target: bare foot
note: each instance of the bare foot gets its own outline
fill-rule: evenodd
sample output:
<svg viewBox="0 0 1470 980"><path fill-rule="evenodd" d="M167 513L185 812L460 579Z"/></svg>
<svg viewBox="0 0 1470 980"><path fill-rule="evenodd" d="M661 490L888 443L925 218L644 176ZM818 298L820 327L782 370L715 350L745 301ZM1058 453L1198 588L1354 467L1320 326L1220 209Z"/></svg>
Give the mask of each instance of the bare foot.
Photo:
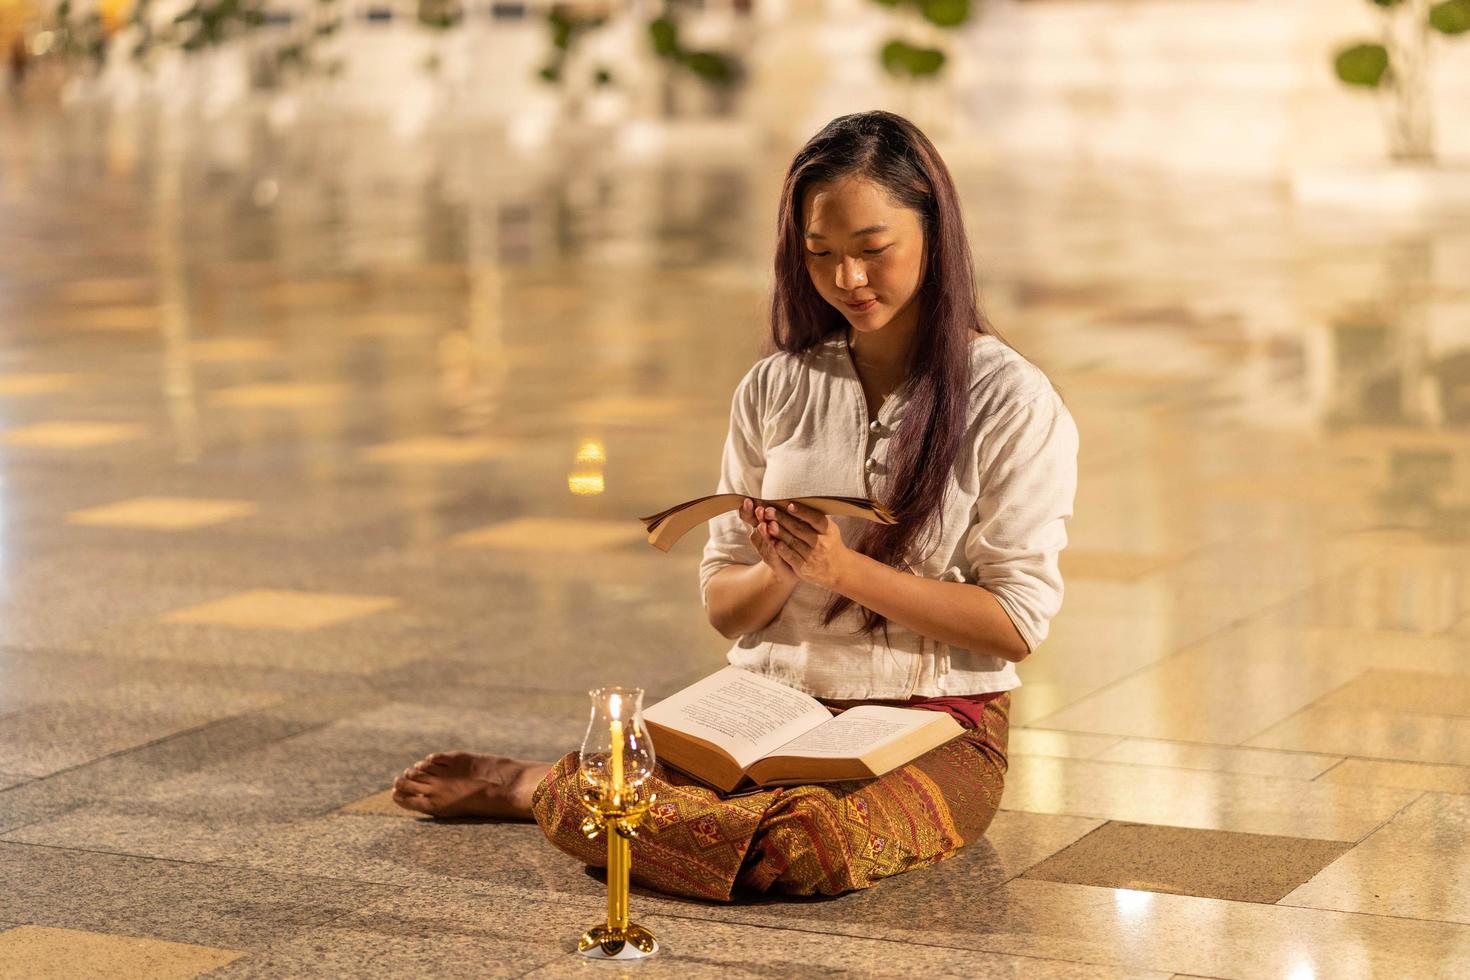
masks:
<svg viewBox="0 0 1470 980"><path fill-rule="evenodd" d="M551 768L551 763L521 761L501 756L458 752L433 753L404 771L394 782L393 801L404 808L438 817L479 816L531 819L531 798L535 787Z"/></svg>

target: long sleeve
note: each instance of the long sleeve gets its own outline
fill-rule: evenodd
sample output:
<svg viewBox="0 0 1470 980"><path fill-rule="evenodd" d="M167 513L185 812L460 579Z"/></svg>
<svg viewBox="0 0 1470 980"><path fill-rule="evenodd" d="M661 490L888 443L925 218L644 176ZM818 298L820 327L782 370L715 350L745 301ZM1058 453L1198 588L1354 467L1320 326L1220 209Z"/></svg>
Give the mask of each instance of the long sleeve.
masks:
<svg viewBox="0 0 1470 980"><path fill-rule="evenodd" d="M1058 395L1048 388L1015 409L995 427L981 446L982 485L962 547L973 581L995 594L1032 652L1045 640L1051 619L1060 611L1064 592L1058 557L1067 542L1066 521L1072 516L1076 489L1079 436L1075 422Z"/></svg>
<svg viewBox="0 0 1470 980"><path fill-rule="evenodd" d="M722 455L721 470L716 493L737 493L757 497L761 494L765 457L761 434L760 363L749 371L738 385L732 399L729 428ZM709 521L710 536L704 550L699 570L701 602L708 609L707 590L710 580L721 569L731 564L754 564L760 561L759 554L749 541L749 529L732 510Z"/></svg>

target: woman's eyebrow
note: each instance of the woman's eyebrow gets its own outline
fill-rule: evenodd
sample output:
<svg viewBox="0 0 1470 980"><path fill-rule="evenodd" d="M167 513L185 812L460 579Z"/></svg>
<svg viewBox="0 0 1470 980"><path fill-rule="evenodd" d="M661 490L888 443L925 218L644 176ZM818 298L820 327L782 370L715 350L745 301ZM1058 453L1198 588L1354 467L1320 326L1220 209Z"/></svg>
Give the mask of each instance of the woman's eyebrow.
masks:
<svg viewBox="0 0 1470 980"><path fill-rule="evenodd" d="M850 237L855 238L874 233L889 230L889 226L883 224L879 224L860 229L854 232ZM825 236L815 232L807 231L804 237L814 239L825 239Z"/></svg>

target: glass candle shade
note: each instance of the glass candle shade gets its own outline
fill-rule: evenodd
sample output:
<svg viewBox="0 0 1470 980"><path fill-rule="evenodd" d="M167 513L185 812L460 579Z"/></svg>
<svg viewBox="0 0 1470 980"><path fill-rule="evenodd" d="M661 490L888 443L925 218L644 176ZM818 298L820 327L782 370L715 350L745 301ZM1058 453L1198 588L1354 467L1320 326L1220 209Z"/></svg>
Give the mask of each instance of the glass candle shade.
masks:
<svg viewBox="0 0 1470 980"><path fill-rule="evenodd" d="M581 748L579 768L583 784L609 805L620 806L637 798L639 786L652 774L655 759L653 745L642 716L643 690L639 688L605 687L589 691L591 715Z"/></svg>

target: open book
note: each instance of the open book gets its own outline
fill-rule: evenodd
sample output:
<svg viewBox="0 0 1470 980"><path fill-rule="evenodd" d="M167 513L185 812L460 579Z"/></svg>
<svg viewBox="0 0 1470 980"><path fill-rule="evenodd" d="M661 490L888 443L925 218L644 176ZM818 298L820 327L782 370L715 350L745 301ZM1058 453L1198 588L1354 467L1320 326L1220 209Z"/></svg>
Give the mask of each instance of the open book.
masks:
<svg viewBox="0 0 1470 980"><path fill-rule="evenodd" d="M674 506L654 515L640 518L647 530L649 543L665 552L669 551L677 540L694 527L730 510L738 510L749 494L726 493L697 498ZM869 498L836 496L805 496L775 500L754 499L758 506L777 506L784 510L786 504L792 502L805 505L829 515L850 516L890 525L898 521L883 504Z"/></svg>
<svg viewBox="0 0 1470 980"><path fill-rule="evenodd" d="M747 783L763 786L837 781L878 777L963 733L963 728L947 712L864 704L835 715L815 698L781 683L731 665L646 709L643 713L658 759L727 793Z"/></svg>

